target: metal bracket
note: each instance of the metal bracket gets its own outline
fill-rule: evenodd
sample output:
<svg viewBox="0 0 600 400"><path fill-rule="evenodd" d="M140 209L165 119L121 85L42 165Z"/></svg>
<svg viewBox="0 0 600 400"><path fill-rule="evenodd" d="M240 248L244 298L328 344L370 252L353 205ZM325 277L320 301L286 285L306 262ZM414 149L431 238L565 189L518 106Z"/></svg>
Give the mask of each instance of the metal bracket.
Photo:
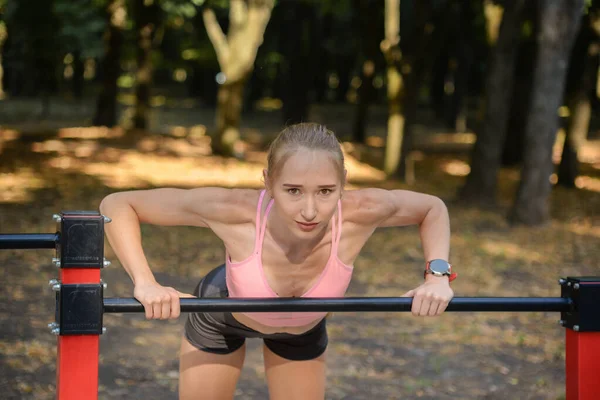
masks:
<svg viewBox="0 0 600 400"><path fill-rule="evenodd" d="M103 322L103 283L96 284L62 284L56 294L56 305L55 322L49 325L53 333L63 335L98 335L104 333L102 326Z"/></svg>
<svg viewBox="0 0 600 400"><path fill-rule="evenodd" d="M600 332L600 308L597 307L600 302L600 280L596 277L568 277L564 279L559 280L561 287L561 296L564 298L570 298L573 302L573 307L571 311L561 313L561 325L578 332Z"/></svg>
<svg viewBox="0 0 600 400"><path fill-rule="evenodd" d="M60 238L57 248L57 252L56 257L52 260L54 264L61 268L103 268L105 265L103 254L104 254L104 224L107 220L99 212L93 211L69 211L54 215L55 220L59 226Z"/></svg>

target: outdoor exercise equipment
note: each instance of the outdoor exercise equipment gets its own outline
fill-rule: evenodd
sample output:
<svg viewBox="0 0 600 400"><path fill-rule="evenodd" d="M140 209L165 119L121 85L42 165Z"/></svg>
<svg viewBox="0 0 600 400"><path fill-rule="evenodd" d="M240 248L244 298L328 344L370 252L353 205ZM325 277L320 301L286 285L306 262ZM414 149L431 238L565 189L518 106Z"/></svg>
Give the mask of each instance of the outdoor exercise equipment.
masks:
<svg viewBox="0 0 600 400"><path fill-rule="evenodd" d="M56 293L55 321L49 324L52 333L58 335L56 396L61 400L96 400L98 395L99 338L104 332L103 313L144 312L143 305L133 298L103 298L105 285L100 278L100 270L111 263L104 258L104 224L111 220L94 211L69 211L54 215L58 232L50 234L0 234L0 249L55 249L56 253L53 262L60 270L58 279L50 279L50 285ZM559 279L562 297L485 297L453 298L446 311L466 312L561 312L560 324L566 328L566 400L594 400L599 398L600 386L600 277L568 277ZM379 297L345 298L238 299L234 298L220 299L181 298L181 312L271 312L316 311L331 312L360 311L371 312L410 311L413 298Z"/></svg>

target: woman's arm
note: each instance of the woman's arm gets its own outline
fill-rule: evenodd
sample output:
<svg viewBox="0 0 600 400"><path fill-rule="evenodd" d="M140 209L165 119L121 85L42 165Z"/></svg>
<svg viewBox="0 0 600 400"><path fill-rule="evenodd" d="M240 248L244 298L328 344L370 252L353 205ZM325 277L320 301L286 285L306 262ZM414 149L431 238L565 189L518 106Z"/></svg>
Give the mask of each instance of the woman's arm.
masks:
<svg viewBox="0 0 600 400"><path fill-rule="evenodd" d="M144 190L114 193L104 198L100 205L100 210L102 214L111 218L113 223L105 225L105 232L115 253L134 284L134 297L142 303L145 309L146 319L160 319L177 318L180 314L180 297L192 297L171 287L162 287L155 279L143 251L140 227L140 223L171 226L182 225L214 228L241 223L251 222L253 213L248 211L254 207L252 191L239 189L203 188L186 190L185 189L164 189Z"/></svg>
<svg viewBox="0 0 600 400"><path fill-rule="evenodd" d="M357 192L356 199L354 218L359 222L367 226L384 227L415 225L419 225L420 236L426 261L437 259L448 260L450 243L450 225L448 211L443 201L435 196L404 190L365 189ZM428 274L425 278L425 283L403 295L414 297L412 311L416 315L440 315L446 308L448 303L453 296L453 292L449 285L448 277L438 277Z"/></svg>
<svg viewBox="0 0 600 400"><path fill-rule="evenodd" d="M387 207L379 226L383 227L390 226L419 225L420 235L426 260L439 259L448 260L450 248L450 222L447 208L443 201L437 197L425 194L404 190L392 190L381 193L381 201L387 203Z"/></svg>
<svg viewBox="0 0 600 400"><path fill-rule="evenodd" d="M160 189L119 192L108 195L100 204L100 212L112 219L112 223L105 226L105 231L111 246L125 269L135 284L155 281L143 252L140 228L140 223L169 226L181 225L207 227L219 223L232 224L246 222L248 208L244 207L243 201L247 202L249 197L247 191L235 189L214 188L183 189L166 188Z"/></svg>

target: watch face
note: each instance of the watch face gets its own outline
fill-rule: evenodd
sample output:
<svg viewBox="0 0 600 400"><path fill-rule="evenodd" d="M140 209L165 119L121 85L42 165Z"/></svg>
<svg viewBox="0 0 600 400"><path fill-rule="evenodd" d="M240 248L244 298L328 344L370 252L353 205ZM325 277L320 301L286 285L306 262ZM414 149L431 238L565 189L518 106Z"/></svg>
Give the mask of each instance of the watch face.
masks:
<svg viewBox="0 0 600 400"><path fill-rule="evenodd" d="M433 272L441 274L446 274L450 273L450 265L447 261L440 259L436 259L431 261L430 260L429 267L432 272Z"/></svg>

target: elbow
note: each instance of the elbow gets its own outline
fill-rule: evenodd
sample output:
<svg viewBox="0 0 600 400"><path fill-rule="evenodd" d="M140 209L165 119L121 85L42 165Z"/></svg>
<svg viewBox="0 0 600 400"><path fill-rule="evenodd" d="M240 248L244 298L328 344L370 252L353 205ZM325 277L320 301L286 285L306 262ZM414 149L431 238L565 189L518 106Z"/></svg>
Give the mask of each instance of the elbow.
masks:
<svg viewBox="0 0 600 400"><path fill-rule="evenodd" d="M438 197L434 197L434 205L433 207L437 210L444 213L448 213L448 211L447 207L445 203L442 199Z"/></svg>
<svg viewBox="0 0 600 400"><path fill-rule="evenodd" d="M114 210L115 206L119 201L119 193L112 193L103 198L99 206L99 210L101 214L110 217L111 211L112 210Z"/></svg>
<svg viewBox="0 0 600 400"><path fill-rule="evenodd" d="M431 201L428 209L419 225L422 225L429 222L444 220L449 219L449 213L445 202L441 199L435 196L431 196Z"/></svg>

